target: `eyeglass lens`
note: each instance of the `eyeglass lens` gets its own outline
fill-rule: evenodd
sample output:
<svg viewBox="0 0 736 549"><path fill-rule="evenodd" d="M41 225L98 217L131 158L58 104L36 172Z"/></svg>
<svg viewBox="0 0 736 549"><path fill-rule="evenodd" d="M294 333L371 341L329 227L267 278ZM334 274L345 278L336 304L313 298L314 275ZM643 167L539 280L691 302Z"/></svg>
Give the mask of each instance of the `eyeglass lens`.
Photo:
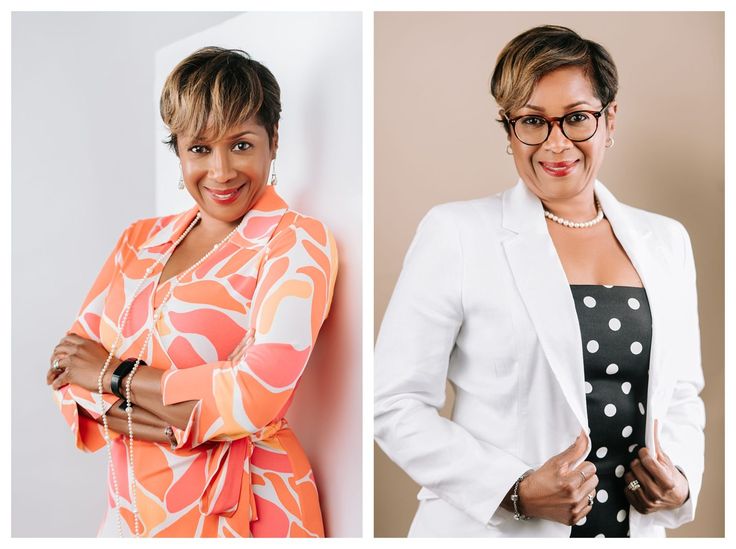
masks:
<svg viewBox="0 0 736 549"><path fill-rule="evenodd" d="M589 139L595 134L598 124L598 118L591 114L586 112L574 112L567 115L560 120L561 129L563 134L571 141L584 141ZM530 145L537 145L543 143L547 138L551 131L551 127L545 118L535 115L527 115L519 118L515 123L514 128L517 138L524 143Z"/></svg>

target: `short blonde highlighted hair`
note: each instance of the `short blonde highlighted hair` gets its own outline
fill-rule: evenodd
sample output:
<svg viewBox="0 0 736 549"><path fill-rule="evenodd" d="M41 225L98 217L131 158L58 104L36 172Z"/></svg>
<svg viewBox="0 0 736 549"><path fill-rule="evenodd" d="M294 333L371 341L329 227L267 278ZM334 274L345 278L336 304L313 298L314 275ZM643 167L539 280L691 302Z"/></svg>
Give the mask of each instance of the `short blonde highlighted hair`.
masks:
<svg viewBox="0 0 736 549"><path fill-rule="evenodd" d="M530 29L512 39L499 54L491 80L491 93L501 108L507 113L522 107L532 95L535 85L545 75L561 67L576 66L582 67L591 82L594 93L604 106L610 103L614 100L618 90L618 76L616 67L609 52L598 43L584 39L572 30L563 26L545 25ZM510 129L507 120L502 117L499 121L503 124L508 133Z"/></svg>
<svg viewBox="0 0 736 549"><path fill-rule="evenodd" d="M160 116L171 133L165 142L178 155L177 137L183 133L199 137L207 133L214 141L222 138L230 128L243 122L254 115L267 132L272 145L281 110L280 88L273 74L262 64L254 60L244 51L217 47L205 47L196 51L180 62L168 76L164 84L160 100Z"/></svg>

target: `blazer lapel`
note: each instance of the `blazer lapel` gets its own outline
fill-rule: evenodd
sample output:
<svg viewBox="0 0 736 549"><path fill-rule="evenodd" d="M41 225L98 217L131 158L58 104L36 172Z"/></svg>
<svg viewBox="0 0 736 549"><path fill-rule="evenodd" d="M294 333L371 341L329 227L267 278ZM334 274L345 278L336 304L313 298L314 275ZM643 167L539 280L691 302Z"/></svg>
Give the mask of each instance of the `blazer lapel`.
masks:
<svg viewBox="0 0 736 549"><path fill-rule="evenodd" d="M582 341L575 306L566 276L546 226L542 204L520 179L515 187L503 193L503 227L515 233L503 242L505 253L519 292L533 324L543 350L570 407L584 430L588 427L587 412L585 398Z"/></svg>
<svg viewBox="0 0 736 549"><path fill-rule="evenodd" d="M660 408L662 400L660 396L666 393L668 388L661 383L671 376L659 376L662 369L662 342L668 340L666 335L670 314L668 310L668 301L670 281L662 248L657 242L649 226L637 222L629 210L620 203L601 182L596 181L596 194L615 235L627 254L643 283L649 303L652 319L652 339L650 357L646 422L646 445L654 448L653 431L653 420L663 414Z"/></svg>

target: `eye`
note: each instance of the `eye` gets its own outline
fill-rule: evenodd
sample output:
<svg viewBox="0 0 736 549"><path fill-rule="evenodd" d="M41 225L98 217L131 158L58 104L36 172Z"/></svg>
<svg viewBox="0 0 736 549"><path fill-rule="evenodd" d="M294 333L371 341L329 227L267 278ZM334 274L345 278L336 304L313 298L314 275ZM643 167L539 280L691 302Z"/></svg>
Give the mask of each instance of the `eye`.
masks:
<svg viewBox="0 0 736 549"><path fill-rule="evenodd" d="M522 125L532 127L537 127L546 126L546 121L544 118L537 116L525 116L520 119Z"/></svg>
<svg viewBox="0 0 736 549"><path fill-rule="evenodd" d="M243 141L237 143L233 146L233 150L240 151L244 151L248 150L252 148L252 146L250 143Z"/></svg>
<svg viewBox="0 0 736 549"><path fill-rule="evenodd" d="M207 147L206 147L202 145L194 145L187 150L195 154L203 154L207 152L208 151Z"/></svg>
<svg viewBox="0 0 736 549"><path fill-rule="evenodd" d="M565 119L566 122L572 124L580 124L588 121L590 117L587 113L583 112L575 112L566 116Z"/></svg>

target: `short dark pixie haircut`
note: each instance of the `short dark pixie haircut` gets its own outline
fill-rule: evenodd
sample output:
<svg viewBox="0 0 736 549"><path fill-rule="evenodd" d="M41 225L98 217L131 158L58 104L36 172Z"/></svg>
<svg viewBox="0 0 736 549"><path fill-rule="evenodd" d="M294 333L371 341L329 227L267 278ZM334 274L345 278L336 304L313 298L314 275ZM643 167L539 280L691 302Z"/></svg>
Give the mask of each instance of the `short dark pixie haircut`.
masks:
<svg viewBox="0 0 736 549"><path fill-rule="evenodd" d="M610 54L603 46L593 41L584 39L571 29L562 26L546 25L532 28L513 38L499 54L491 80L490 90L499 105L507 114L522 107L529 100L538 81L547 74L561 67L580 66L590 80L594 93L604 106L615 100L618 89L618 76L616 67ZM505 118L500 117L504 127L508 133L510 129Z"/></svg>
<svg viewBox="0 0 736 549"><path fill-rule="evenodd" d="M202 138L205 134L214 141L222 138L228 130L255 115L257 120L266 129L272 147L281 111L280 88L273 74L262 64L250 58L249 54L241 50L216 47L205 47L196 51L180 62L167 77L160 99L160 115L170 132L165 142L179 156L177 137L183 133Z"/></svg>

